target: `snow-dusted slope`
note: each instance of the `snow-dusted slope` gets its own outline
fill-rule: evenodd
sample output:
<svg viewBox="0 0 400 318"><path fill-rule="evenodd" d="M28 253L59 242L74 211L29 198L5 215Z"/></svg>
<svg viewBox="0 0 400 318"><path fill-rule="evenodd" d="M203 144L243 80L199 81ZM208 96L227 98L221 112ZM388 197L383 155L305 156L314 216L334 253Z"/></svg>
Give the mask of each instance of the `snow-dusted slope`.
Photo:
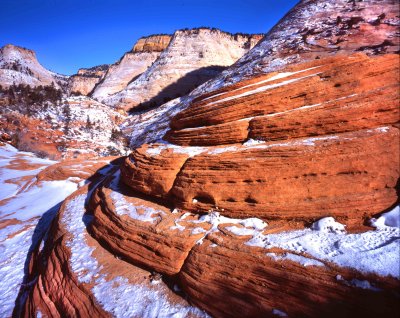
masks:
<svg viewBox="0 0 400 318"><path fill-rule="evenodd" d="M125 141L119 130L118 126L123 120L125 116L117 111L86 96L73 96L64 98L58 103L48 103L38 108L27 116L23 111L24 107L19 108L12 105L6 105L2 107L2 114L0 118L0 137L2 133L10 136L10 140L14 141L14 145L20 149L33 152L53 159L101 156L116 154L125 154ZM19 127L24 127L23 131Z"/></svg>
<svg viewBox="0 0 400 318"><path fill-rule="evenodd" d="M373 0L356 1L340 0L302 0L279 21L266 35L257 46L226 71L216 78L201 87L196 93L212 90L235 83L247 77L267 73L278 70L288 65L338 54L349 54L353 52L364 52L368 54L376 54L398 52L399 46L398 29L400 25L399 10L399 1L385 0L381 1Z"/></svg>
<svg viewBox="0 0 400 318"><path fill-rule="evenodd" d="M138 78L132 82L121 92L111 96L105 100L105 103L127 109L137 106L142 103L147 103L147 106L154 106L168 100L188 93L195 87L218 74L223 69L233 63L250 49L262 36L232 35L218 30L200 29L184 30L176 31L169 45L151 67Z"/></svg>
<svg viewBox="0 0 400 318"><path fill-rule="evenodd" d="M64 77L45 69L37 60L35 52L31 50L9 44L1 48L0 49L0 86L7 87L14 84L17 85L21 84L33 86L37 86L42 85L44 86L53 84L58 87L57 81L65 80Z"/></svg>

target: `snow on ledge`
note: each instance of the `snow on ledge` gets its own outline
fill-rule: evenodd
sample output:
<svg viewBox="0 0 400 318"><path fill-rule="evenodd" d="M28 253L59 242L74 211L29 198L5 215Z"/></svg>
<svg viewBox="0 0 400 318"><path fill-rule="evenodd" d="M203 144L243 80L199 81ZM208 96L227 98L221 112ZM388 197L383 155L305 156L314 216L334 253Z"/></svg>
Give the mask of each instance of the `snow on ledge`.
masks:
<svg viewBox="0 0 400 318"><path fill-rule="evenodd" d="M391 276L400 280L400 228L386 226L378 229L357 234L347 234L344 225L337 222L331 217L324 218L314 223L311 228L271 234L263 234L263 230L267 227L266 223L257 218L243 219L234 219L222 216L217 211L201 216L199 220L189 221L196 224L207 223L213 225L197 243L201 244L208 233L217 232L219 224L234 224L224 228L233 234L240 236L251 236L245 245L270 249L276 247L288 252L283 256L275 256L281 259L290 259L306 266L312 265L321 266L325 262L331 262L343 267L352 268L364 273L373 273L383 276ZM180 230L186 229L177 220L176 227ZM302 256L303 253L310 255L312 259ZM243 225L241 228L235 224Z"/></svg>
<svg viewBox="0 0 400 318"><path fill-rule="evenodd" d="M343 224L336 222L334 218L332 217L326 217L317 221L312 224L311 228L316 231L321 231L321 232L338 234L342 233L346 233L345 226Z"/></svg>
<svg viewBox="0 0 400 318"><path fill-rule="evenodd" d="M160 214L166 214L160 210L156 210L152 208L141 205L135 205L132 203L127 201L124 196L120 192L112 191L110 195L114 205L116 214L120 216L127 215L131 218L137 220L145 222L153 223L157 222L160 218Z"/></svg>
<svg viewBox="0 0 400 318"><path fill-rule="evenodd" d="M388 227L357 234L346 234L344 231L344 226L330 218L325 218L313 224L313 229L306 229L265 235L261 232L254 232L253 237L244 244L264 248L270 248L277 247L287 251L291 251L299 254L305 253L321 261L325 261L332 262L342 267L347 267L352 268L364 273L374 273L383 276L391 276L400 280L400 228Z"/></svg>

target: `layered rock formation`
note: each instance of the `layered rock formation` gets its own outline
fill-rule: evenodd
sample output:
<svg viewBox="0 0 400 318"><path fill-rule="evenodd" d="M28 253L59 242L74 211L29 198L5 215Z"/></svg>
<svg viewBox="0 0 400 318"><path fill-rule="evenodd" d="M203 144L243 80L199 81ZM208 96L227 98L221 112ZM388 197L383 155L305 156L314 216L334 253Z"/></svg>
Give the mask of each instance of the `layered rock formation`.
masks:
<svg viewBox="0 0 400 318"><path fill-rule="evenodd" d="M107 71L109 67L108 65L101 65L90 68L82 68L78 70L78 73L70 77L68 81L68 90L70 94L85 95L89 95L93 90L97 83L103 78Z"/></svg>
<svg viewBox="0 0 400 318"><path fill-rule="evenodd" d="M176 97L185 95L197 86L215 76L225 68L233 63L256 44L262 36L256 35L230 35L220 30L198 29L176 31L171 40L170 44L151 67L119 93L109 97L104 102L127 110L140 104L144 108L153 107Z"/></svg>
<svg viewBox="0 0 400 318"><path fill-rule="evenodd" d="M390 1L368 1L356 2L303 0L267 36L271 42L263 42L215 80L208 82L187 97L176 99L155 110L136 116L131 122L138 126L126 126L136 138L136 146L130 155L101 168L101 162L60 163L39 172L35 182L58 180L67 173L79 189L64 201L47 232L41 231L32 247L25 276L14 311L15 316L150 317L170 316L187 317L322 317L352 316L369 317L398 317L400 279L398 186L399 182L399 56L390 52L395 45L376 46L376 42L389 37L394 41L398 29L394 13L395 3ZM0 205L1 229L12 229L15 205ZM5 255L11 255L18 235L0 233L8 241ZM154 65L158 65L179 37L175 35L170 44ZM335 45L329 42L333 34L344 36ZM276 51L261 51L276 43ZM218 31L199 30L197 36ZM357 42L364 35L371 35L364 40L361 47ZM302 30L314 26L312 32ZM261 61L270 61L261 68ZM88 180L82 182L86 171Z"/></svg>
<svg viewBox="0 0 400 318"><path fill-rule="evenodd" d="M345 132L389 124L394 124L398 121L399 111L397 103L398 97L398 88L397 75L399 71L398 56L389 54L382 57L370 58L363 54L356 54L349 57L342 56L312 61L284 69L280 72L256 77L196 98L189 107L177 115L171 122L172 130L167 133L167 140L180 145L203 146L243 142L249 138L260 140L280 140Z"/></svg>
<svg viewBox="0 0 400 318"><path fill-rule="evenodd" d="M143 146L133 152L122 168L122 179L136 190L146 194L171 200L178 207L192 211L207 211L217 206L223 209L225 214L234 217L256 216L265 219L300 219L310 221L329 215L349 223L358 222L393 205L397 199L396 188L399 172L398 129L389 126L398 124L398 57L393 55L371 58L360 55L322 59L309 63L304 63L277 73L242 82L230 87L207 94L195 100L190 107L178 114L171 122L172 130L167 133L166 139L184 146L164 145ZM224 147L218 145L231 144Z"/></svg>
<svg viewBox="0 0 400 318"><path fill-rule="evenodd" d="M93 97L100 100L104 100L110 95L117 93L125 88L129 83L133 81L141 74L149 68L159 56L162 51L168 46L171 36L167 35L155 35L139 39L130 52L125 53L123 57L115 64L111 65L105 76L102 80L96 87L92 94Z"/></svg>
<svg viewBox="0 0 400 318"><path fill-rule="evenodd" d="M291 223L282 224L271 222L267 224L258 219L230 219L216 213L200 216L175 210L171 212L167 207L150 201L122 185L114 166L109 169L108 177L93 178L88 190L87 186L81 188L64 202L47 236L45 247L34 253L27 286L32 282L33 286L22 289L20 295L21 305L16 312L25 317L40 314L56 317L67 315L88 315L94 313L100 317L131 315L155 317L173 313L186 317L206 317L205 313L187 304L181 297L182 289L192 302L215 317L249 317L283 315L316 317L320 316L357 315L373 317L381 313L393 318L400 312L395 291L399 285L396 267L382 267L387 257L396 257L398 229L388 228L357 234L346 234L338 223L321 222L312 229L284 232ZM161 272L163 277L156 273L145 270ZM168 285L178 293L173 294ZM371 257L374 261L366 262ZM341 265L346 259L346 266Z"/></svg>
<svg viewBox="0 0 400 318"><path fill-rule="evenodd" d="M5 88L9 87L11 85L20 85L18 84L28 85L32 87L53 85L58 88L61 83L65 81L64 77L58 74L52 72L44 68L37 60L35 52L31 50L10 44L0 48L0 85Z"/></svg>

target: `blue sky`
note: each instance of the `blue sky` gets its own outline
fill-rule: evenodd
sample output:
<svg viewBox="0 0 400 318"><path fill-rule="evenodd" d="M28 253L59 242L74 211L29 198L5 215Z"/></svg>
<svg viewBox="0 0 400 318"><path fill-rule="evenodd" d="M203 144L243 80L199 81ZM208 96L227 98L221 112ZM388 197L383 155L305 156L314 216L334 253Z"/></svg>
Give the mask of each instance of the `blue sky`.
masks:
<svg viewBox="0 0 400 318"><path fill-rule="evenodd" d="M265 33L292 7L299 1L295 0L199 0L195 1L179 0L162 1L158 0L56 0L0 0L0 46L10 43L35 50L42 65L54 71L64 74L74 74L79 68L112 63L119 59L125 52L130 50L137 39L142 36L158 33L173 33L176 29L204 26L216 27L228 32Z"/></svg>

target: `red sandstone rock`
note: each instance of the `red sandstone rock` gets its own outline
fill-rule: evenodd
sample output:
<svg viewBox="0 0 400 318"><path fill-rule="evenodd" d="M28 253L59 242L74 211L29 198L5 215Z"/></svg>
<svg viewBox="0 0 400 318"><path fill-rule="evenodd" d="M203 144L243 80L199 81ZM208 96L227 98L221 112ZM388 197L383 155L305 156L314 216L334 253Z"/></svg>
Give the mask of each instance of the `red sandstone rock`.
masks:
<svg viewBox="0 0 400 318"><path fill-rule="evenodd" d="M254 216L265 219L275 218L309 220L329 215L349 221L370 216L387 208L396 202L397 196L395 188L399 175L399 146L398 141L399 133L397 128L384 128L335 135L326 138L300 139L285 143L267 143L251 147L239 146L235 149L221 154L211 155L204 153L188 160L177 177L170 193L176 206L194 211L205 211L216 206L225 210L225 214L234 217L245 217Z"/></svg>
<svg viewBox="0 0 400 318"><path fill-rule="evenodd" d="M135 197L135 193L127 187L118 184L113 185L114 181L112 183L97 189L91 200L91 206L94 216L94 220L90 228L94 237L111 251L131 263L164 274L173 275L178 273L192 247L205 234L201 232L192 234L192 229L197 226L191 223L185 230L179 230L179 226L174 223L179 220L183 224L188 223L182 217L182 213L173 213L167 208L158 204Z"/></svg>
<svg viewBox="0 0 400 318"><path fill-rule="evenodd" d="M376 127L387 124L394 124L398 122L399 114L398 76L399 70L398 56L393 55L371 58L360 54L352 56L324 59L283 70L284 77L273 80L273 76L265 76L242 82L230 87L207 94L199 98L188 108L176 116L171 122L173 129L166 136L167 140L182 145L213 145L242 142L248 138L267 140L274 140L336 133ZM274 78L280 77L278 72Z"/></svg>
<svg viewBox="0 0 400 318"><path fill-rule="evenodd" d="M124 182L135 190L145 194L151 195L155 197L165 197L172 187L177 174L188 157L188 154L176 153L170 150L161 151L160 155L154 155L150 154L153 148L157 154L158 148L156 147L150 147L144 144L144 146L136 150L132 153L130 155L121 166L121 177Z"/></svg>

